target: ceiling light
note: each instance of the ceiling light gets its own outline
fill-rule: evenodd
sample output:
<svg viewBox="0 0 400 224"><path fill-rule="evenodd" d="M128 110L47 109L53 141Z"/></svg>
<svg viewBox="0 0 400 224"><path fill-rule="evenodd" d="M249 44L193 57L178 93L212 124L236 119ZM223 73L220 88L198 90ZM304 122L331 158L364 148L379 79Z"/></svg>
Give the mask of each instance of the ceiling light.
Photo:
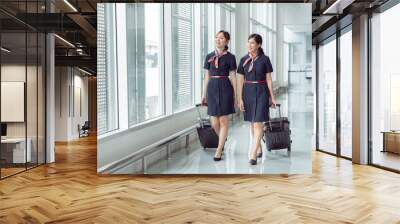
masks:
<svg viewBox="0 0 400 224"><path fill-rule="evenodd" d="M1 51L3 51L7 53L10 53L12 51L6 48L2 47L1 46Z"/></svg>
<svg viewBox="0 0 400 224"><path fill-rule="evenodd" d="M75 45L74 45L70 42L60 36L56 34L54 34L55 36L56 37L65 43L73 48L75 48Z"/></svg>
<svg viewBox="0 0 400 224"><path fill-rule="evenodd" d="M325 10L324 11L322 14L339 14L343 13L343 9L344 9L348 6L354 2L354 0L337 0Z"/></svg>
<svg viewBox="0 0 400 224"><path fill-rule="evenodd" d="M74 12L78 12L78 11L68 0L64 0L64 1Z"/></svg>
<svg viewBox="0 0 400 224"><path fill-rule="evenodd" d="M78 71L79 70L84 73L90 76L92 75L92 74L78 67Z"/></svg>

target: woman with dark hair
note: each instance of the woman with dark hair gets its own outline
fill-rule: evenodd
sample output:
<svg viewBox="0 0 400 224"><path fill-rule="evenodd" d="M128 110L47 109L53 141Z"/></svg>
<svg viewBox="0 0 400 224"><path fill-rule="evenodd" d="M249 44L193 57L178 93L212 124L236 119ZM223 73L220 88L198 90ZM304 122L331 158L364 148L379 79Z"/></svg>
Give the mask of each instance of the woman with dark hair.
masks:
<svg viewBox="0 0 400 224"><path fill-rule="evenodd" d="M228 51L228 45L230 38L230 36L228 32L221 30L215 35L215 41L216 49L206 56L204 65L205 75L202 98L202 104L208 104L208 114L211 118L211 125L219 137L219 143L214 156L214 161L220 161L228 132L229 122L228 115L235 113L235 107L236 103L235 99L236 91L236 57Z"/></svg>
<svg viewBox="0 0 400 224"><path fill-rule="evenodd" d="M258 34L251 34L248 38L248 54L241 58L237 71L240 75L238 80L239 84L238 93L238 102L240 110L244 112L244 120L251 122L252 143L252 147L250 155L250 165L257 165L257 158L262 158L262 151L260 142L263 135L263 123L269 120L269 106L271 103L274 108L276 104L272 86L272 75L273 69L269 57L266 55L261 47L262 43L262 37Z"/></svg>

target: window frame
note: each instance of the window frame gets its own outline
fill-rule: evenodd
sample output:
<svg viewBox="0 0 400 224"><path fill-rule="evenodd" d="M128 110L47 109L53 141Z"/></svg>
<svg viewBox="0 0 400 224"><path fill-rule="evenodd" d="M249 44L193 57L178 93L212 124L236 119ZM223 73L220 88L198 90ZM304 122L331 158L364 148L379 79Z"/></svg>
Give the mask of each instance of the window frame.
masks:
<svg viewBox="0 0 400 224"><path fill-rule="evenodd" d="M172 59L166 55L171 56L173 52L171 47L172 41L172 4L178 3L161 3L161 17L164 21L161 25L161 32L162 36L161 43L161 68L162 96L162 115L142 121L131 125L127 124L128 115L127 99L128 95L127 90L126 77L121 80L117 73L118 84L122 85L120 89L125 89L126 94L117 93L118 106L119 110L117 114L118 116L118 128L101 133L97 136L100 139L110 136L118 135L127 131L137 130L161 122L174 116L195 109L196 102L200 101L202 92L204 71L201 53L196 47L201 45L201 37L194 34L198 33L196 25L201 24L201 18L196 16L201 14L199 3L191 3L193 19L192 20L192 56L193 62L191 68L193 76L192 81L192 105L174 112L172 106L173 97L172 88ZM231 32L231 36L235 36L236 16L236 6L229 3L202 3L207 4L209 20L206 25L209 32L208 39L210 37L209 44L213 45L213 37L217 29L217 16L218 5L229 13ZM230 44L230 50L234 52L235 45L234 40ZM126 74L126 70L118 68L119 75ZM120 116L121 109L124 111L125 115ZM109 4L130 4L128 3L106 3ZM115 44L118 51L119 44ZM117 29L117 25L115 25L115 30ZM115 10L118 7L114 6ZM121 55L117 52L116 55Z"/></svg>

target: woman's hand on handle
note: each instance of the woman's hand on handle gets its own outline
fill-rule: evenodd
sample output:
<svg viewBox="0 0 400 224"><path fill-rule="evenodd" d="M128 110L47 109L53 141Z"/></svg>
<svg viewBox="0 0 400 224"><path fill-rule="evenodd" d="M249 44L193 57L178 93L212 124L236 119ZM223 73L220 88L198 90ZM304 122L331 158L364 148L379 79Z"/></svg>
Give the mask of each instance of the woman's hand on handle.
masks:
<svg viewBox="0 0 400 224"><path fill-rule="evenodd" d="M274 98L273 96L271 99L271 106L272 108L276 108L277 103Z"/></svg>
<svg viewBox="0 0 400 224"><path fill-rule="evenodd" d="M201 99L201 105L205 106L206 104L207 106L207 100L205 96L204 95Z"/></svg>
<svg viewBox="0 0 400 224"><path fill-rule="evenodd" d="M276 104L277 104L275 100L273 89L272 74L273 73L267 73L266 76L267 83L269 92L271 105L270 105L272 108L276 108Z"/></svg>

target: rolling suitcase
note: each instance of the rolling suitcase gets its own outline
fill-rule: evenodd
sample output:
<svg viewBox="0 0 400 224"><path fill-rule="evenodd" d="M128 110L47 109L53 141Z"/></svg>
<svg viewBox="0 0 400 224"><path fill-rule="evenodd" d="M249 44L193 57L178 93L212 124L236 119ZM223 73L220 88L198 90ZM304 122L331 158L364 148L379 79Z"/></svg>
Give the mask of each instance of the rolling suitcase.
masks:
<svg viewBox="0 0 400 224"><path fill-rule="evenodd" d="M289 153L291 150L291 141L292 143L290 136L291 133L290 128L290 123L287 117L282 117L281 114L280 104L275 105L278 107L279 113L279 117L274 118L270 118L270 120L266 122L264 122L264 136L263 140L266 144L266 147L268 151L281 149L287 149Z"/></svg>
<svg viewBox="0 0 400 224"><path fill-rule="evenodd" d="M200 111L201 104L197 104L196 107L198 112L199 118L198 118L200 126L198 128L197 126L197 131L200 143L202 145L203 149L210 148L217 148L219 139L217 134L215 132L211 125L210 120L206 118L202 118Z"/></svg>

